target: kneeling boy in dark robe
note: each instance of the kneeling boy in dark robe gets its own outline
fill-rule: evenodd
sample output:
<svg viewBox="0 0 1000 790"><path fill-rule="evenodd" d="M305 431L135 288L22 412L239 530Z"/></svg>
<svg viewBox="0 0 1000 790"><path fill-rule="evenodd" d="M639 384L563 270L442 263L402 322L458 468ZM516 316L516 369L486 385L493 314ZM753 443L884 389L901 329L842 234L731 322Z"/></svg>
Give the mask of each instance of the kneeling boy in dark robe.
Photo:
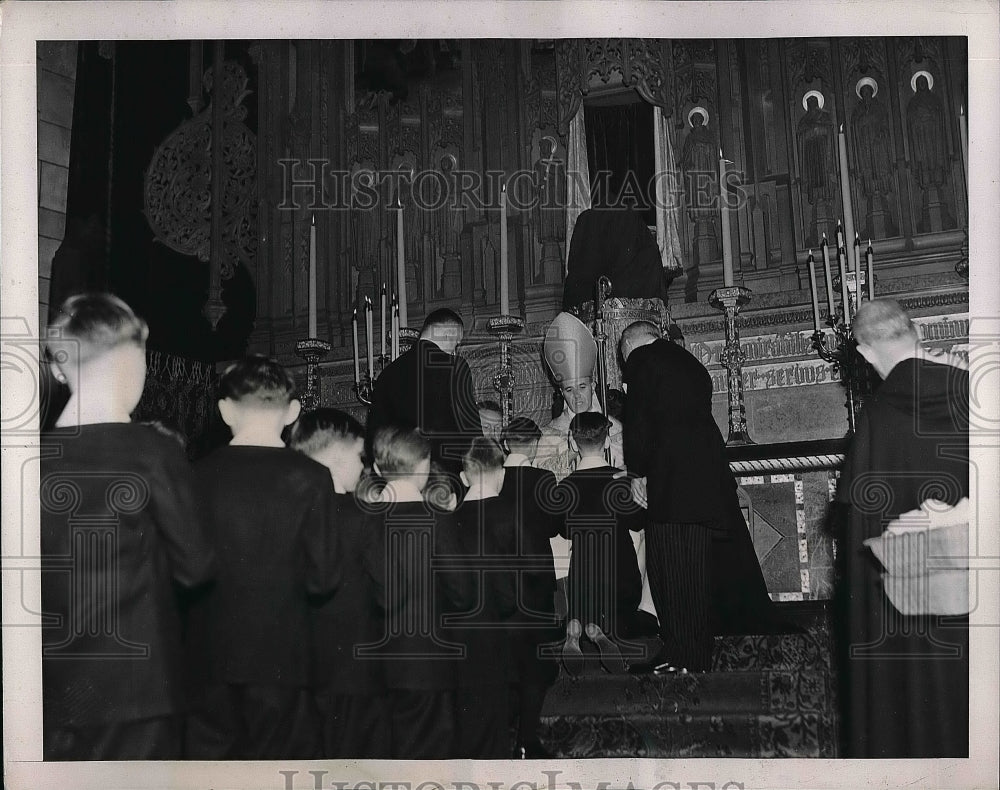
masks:
<svg viewBox="0 0 1000 790"><path fill-rule="evenodd" d="M457 561L455 572L457 588L471 591L470 605L444 615L442 633L444 638L462 645L466 654L457 667L455 697L456 757L468 759L508 759L511 754L508 712L508 689L510 662L506 620L515 610L514 581L511 563L517 549L513 509L508 500L499 496L504 480L504 454L495 440L481 436L475 439L463 459L462 483L469 487L462 503L441 525L437 559L444 569L449 562ZM449 556L444 552L449 544L455 547Z"/></svg>
<svg viewBox="0 0 1000 790"><path fill-rule="evenodd" d="M629 532L644 529L643 512L633 501L629 482L622 471L608 464L603 453L610 446L608 418L598 412L583 412L576 415L570 425L570 444L581 455L576 470L560 483L567 507L562 533L573 545L568 579L569 617L563 651L563 663L569 673L576 674L582 670L583 656L578 642L583 632L598 647L603 667L609 672L620 673L626 669L620 646L625 646L620 637L625 623L635 616L641 599L641 579L634 547Z"/></svg>

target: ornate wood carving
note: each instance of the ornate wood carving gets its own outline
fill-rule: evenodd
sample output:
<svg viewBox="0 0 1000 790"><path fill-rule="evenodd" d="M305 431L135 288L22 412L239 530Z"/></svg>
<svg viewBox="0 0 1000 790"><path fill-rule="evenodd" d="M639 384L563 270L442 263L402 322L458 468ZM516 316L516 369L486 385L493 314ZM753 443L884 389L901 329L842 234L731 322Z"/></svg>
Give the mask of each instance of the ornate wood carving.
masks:
<svg viewBox="0 0 1000 790"><path fill-rule="evenodd" d="M556 46L556 67L559 134L566 135L570 121L579 108L583 96L588 93L591 79L596 78L605 83L610 82L616 74L620 75L622 86L635 88L644 99L662 108L667 115L671 114L673 105L673 72L669 41L662 39L584 39L560 41Z"/></svg>
<svg viewBox="0 0 1000 790"><path fill-rule="evenodd" d="M827 42L821 40L801 39L792 39L787 42L786 53L787 53L790 85L796 90L803 84L811 84L819 80L825 88L832 87L833 77L829 47Z"/></svg>
<svg viewBox="0 0 1000 790"><path fill-rule="evenodd" d="M178 252L209 262L211 254L212 111L217 100L221 103L223 122L221 163L223 167L222 218L223 249L218 257L222 278L231 277L237 264L242 262L252 267L257 252L258 232L256 221L256 138L243 123L247 109L240 104L248 94L246 74L237 63L225 62L220 91L212 93L213 71L207 71L203 77L206 91L213 95L207 108L172 132L155 151L146 174L144 188L144 212L157 240Z"/></svg>

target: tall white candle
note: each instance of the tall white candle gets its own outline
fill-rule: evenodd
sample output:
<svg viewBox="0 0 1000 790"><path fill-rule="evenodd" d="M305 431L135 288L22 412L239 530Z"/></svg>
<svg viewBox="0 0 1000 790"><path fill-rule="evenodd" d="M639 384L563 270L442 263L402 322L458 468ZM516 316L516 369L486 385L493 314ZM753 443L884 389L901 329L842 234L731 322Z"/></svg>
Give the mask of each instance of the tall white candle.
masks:
<svg viewBox="0 0 1000 790"><path fill-rule="evenodd" d="M852 252L849 257L849 261L853 260L856 265L854 267L857 272L861 272L861 245L859 236L855 233ZM860 301L861 296L859 291L857 298Z"/></svg>
<svg viewBox="0 0 1000 790"><path fill-rule="evenodd" d="M398 303L394 297L392 308L391 329L392 342L391 340L392 358L395 359L399 357L399 331L400 327L399 310Z"/></svg>
<svg viewBox="0 0 1000 790"><path fill-rule="evenodd" d="M959 121L960 129L960 139L963 162L967 180L969 176L968 130L967 127L967 121L964 109L964 104L960 109Z"/></svg>
<svg viewBox="0 0 1000 790"><path fill-rule="evenodd" d="M729 287L734 284L733 256L729 214L727 205L726 194L727 161L723 158L720 150L719 169L719 191L721 226L721 231L723 254L723 274L724 286Z"/></svg>
<svg viewBox="0 0 1000 790"><path fill-rule="evenodd" d="M815 258L811 250L807 262L809 273L810 288L814 323L814 328L817 332L820 331L820 318L819 301L815 271Z"/></svg>
<svg viewBox="0 0 1000 790"><path fill-rule="evenodd" d="M308 283L308 338L316 338L318 333L317 326L317 284L316 261L316 234L315 215L311 216L309 258Z"/></svg>
<svg viewBox="0 0 1000 790"><path fill-rule="evenodd" d="M397 290L399 305L401 326L408 326L405 259L405 244L404 231L403 208L401 197L397 194L398 209L397 218Z"/></svg>
<svg viewBox="0 0 1000 790"><path fill-rule="evenodd" d="M357 308L353 309L352 323L353 345L354 373L354 379L356 384L360 383L360 359L359 342L358 323Z"/></svg>
<svg viewBox="0 0 1000 790"><path fill-rule="evenodd" d="M849 290L847 279L847 274L846 251L844 247L838 247L838 265L841 282L843 312L843 319L845 324L850 324L851 317L850 312Z"/></svg>
<svg viewBox="0 0 1000 790"><path fill-rule="evenodd" d="M507 209L507 200L506 185L502 184L500 204L500 314L505 316L510 314L508 271Z"/></svg>
<svg viewBox="0 0 1000 790"><path fill-rule="evenodd" d="M824 271L828 305L828 314L833 317L835 309L835 303L831 267L829 253L829 245L825 233L822 240L822 248L824 263Z"/></svg>
<svg viewBox="0 0 1000 790"><path fill-rule="evenodd" d="M370 297L365 296L366 337L368 356L368 367L369 375L374 377L374 348L373 325L373 306Z"/></svg>
<svg viewBox="0 0 1000 790"><path fill-rule="evenodd" d="M386 357L386 340L387 328L386 324L387 296L386 285L384 282L382 285L380 307L380 318L381 356Z"/></svg>
<svg viewBox="0 0 1000 790"><path fill-rule="evenodd" d="M871 241L870 239L866 252L867 273L868 285L867 283L868 299L870 300L874 299L875 289L874 291L873 249Z"/></svg>
<svg viewBox="0 0 1000 790"><path fill-rule="evenodd" d="M848 163L846 140L843 124L841 124L838 137L840 172L840 176L846 236L848 240L853 239L855 235ZM857 261L853 259L854 250L850 248L846 251L848 256L847 263L849 272L855 270Z"/></svg>

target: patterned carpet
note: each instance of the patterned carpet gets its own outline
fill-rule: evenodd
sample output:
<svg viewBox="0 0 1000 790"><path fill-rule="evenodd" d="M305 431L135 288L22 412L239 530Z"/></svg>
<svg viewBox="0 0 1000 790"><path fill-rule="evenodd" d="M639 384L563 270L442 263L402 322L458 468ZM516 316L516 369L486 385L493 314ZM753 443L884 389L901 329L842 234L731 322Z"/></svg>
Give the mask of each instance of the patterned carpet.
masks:
<svg viewBox="0 0 1000 790"><path fill-rule="evenodd" d="M800 605L794 616L804 633L717 637L712 672L683 675L610 675L602 672L596 659L579 678L561 676L546 698L541 736L547 748L561 758L616 757L833 757L837 756L835 703L829 622L824 608L813 604Z"/></svg>

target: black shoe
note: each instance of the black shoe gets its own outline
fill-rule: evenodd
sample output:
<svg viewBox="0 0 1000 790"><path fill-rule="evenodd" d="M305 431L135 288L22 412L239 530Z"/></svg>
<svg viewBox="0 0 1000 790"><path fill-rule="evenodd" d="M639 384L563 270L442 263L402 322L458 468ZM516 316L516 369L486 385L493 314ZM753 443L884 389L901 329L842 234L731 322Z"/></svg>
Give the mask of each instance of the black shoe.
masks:
<svg viewBox="0 0 1000 790"><path fill-rule="evenodd" d="M580 637L582 633L582 628L578 620L571 620L567 627L566 638L562 648L561 657L562 663L568 675L576 677L582 673L584 666L584 657L580 645Z"/></svg>
<svg viewBox="0 0 1000 790"><path fill-rule="evenodd" d="M593 625L587 625L587 636L598 648L601 664L605 670L611 674L625 674L627 669L624 659L618 647L597 627Z"/></svg>
<svg viewBox="0 0 1000 790"><path fill-rule="evenodd" d="M543 745L538 739L524 743L517 746L516 755L516 759L551 759L553 756Z"/></svg>

